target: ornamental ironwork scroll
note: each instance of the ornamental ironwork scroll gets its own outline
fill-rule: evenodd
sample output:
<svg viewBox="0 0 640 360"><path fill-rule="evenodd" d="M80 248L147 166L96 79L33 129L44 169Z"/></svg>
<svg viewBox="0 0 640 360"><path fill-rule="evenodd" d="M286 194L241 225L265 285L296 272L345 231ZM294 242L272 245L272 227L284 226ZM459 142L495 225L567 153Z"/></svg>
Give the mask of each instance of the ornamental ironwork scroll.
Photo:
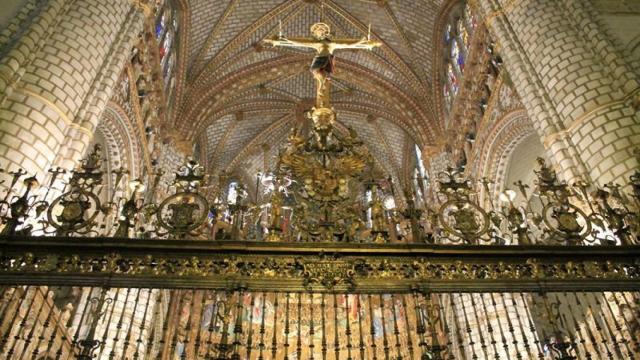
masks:
<svg viewBox="0 0 640 360"><path fill-rule="evenodd" d="M235 243L235 247L222 246L206 250L193 242L186 246L159 247L145 255L135 248L125 251L99 252L95 245L105 246L104 242L87 243L83 251L73 252L62 241L57 244L50 242L46 250L31 246L33 252L23 252L24 245L8 243L0 257L0 282L11 283L16 281L33 283L63 281L93 282L108 279L117 283L164 287L177 287L202 286L202 280L213 287L223 287L227 284L251 284L251 289L287 286L298 291L345 289L351 291L363 289L407 289L418 284L444 288L450 285L459 288L490 289L494 286L534 291L545 288L614 289L640 288L640 255L632 250L610 251L588 248L578 253L575 247L564 251L564 255L544 256L539 252L562 253L564 247L529 248L505 255L495 248L483 251L484 246L476 246L463 255L453 246L432 256L433 248L415 249L412 255L396 247L393 257L386 254L354 255L358 248L344 248L332 254L288 251L265 248L247 249Z"/></svg>
<svg viewBox="0 0 640 360"><path fill-rule="evenodd" d="M473 182L452 169L440 174L438 181L438 191L443 203L438 209L427 209L426 240L430 243L512 245L554 244L567 245L637 245L639 240L640 220L638 209L640 202L637 192L640 170L630 177L630 192L626 193L621 185L610 183L601 188L582 182L571 184L559 181L554 171L548 167L543 159L538 159L539 168L536 172L535 190L529 193L527 185L518 180L513 185L518 189L521 199L527 199L518 204L514 201L517 191L507 190L501 194L499 208L491 202L485 206L478 201L477 188L483 189L486 194L490 194L490 181L482 179L476 188Z"/></svg>
<svg viewBox="0 0 640 360"><path fill-rule="evenodd" d="M485 179L474 181L451 169L440 174L433 185L438 197L437 203L418 209L410 193L406 192L407 206L403 209L387 208L384 202L396 195L392 179L378 179L367 155L360 150L361 144L353 130L347 135L334 134L333 146L318 154L313 137L305 139L294 129L287 148L280 153L276 171L271 176L272 189L261 203L246 196L238 196L233 203L224 200L223 181L213 188L200 165L190 160L176 172L172 180L164 184L160 171L143 179L130 179L126 169L117 169L108 173L103 169L101 148L98 144L74 170L51 169L42 181L21 169L5 172L5 192L0 203L0 235L135 238L268 241L273 242L453 244L468 245L638 245L640 230L640 169L634 173L626 186L610 183L599 188L583 181L570 184L560 181L554 171L540 158L534 189L519 181L500 195L500 202L480 201L479 191L490 194L491 182ZM342 166L343 181L332 177L321 177L314 167L323 162L303 160L318 157L327 163ZM339 199L323 197L304 180L304 176L329 182ZM358 191L369 191L370 200L357 195ZM247 188L246 184L239 184L238 189Z"/></svg>

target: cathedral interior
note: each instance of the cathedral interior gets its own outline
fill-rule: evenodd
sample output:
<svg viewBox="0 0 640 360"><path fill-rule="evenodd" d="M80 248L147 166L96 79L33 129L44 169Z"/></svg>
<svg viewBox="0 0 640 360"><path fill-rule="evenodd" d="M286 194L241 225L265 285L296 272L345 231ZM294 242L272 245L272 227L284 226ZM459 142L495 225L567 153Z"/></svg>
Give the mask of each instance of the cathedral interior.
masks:
<svg viewBox="0 0 640 360"><path fill-rule="evenodd" d="M0 359L159 360L520 359L640 359L640 0L1 0L0 5Z"/></svg>

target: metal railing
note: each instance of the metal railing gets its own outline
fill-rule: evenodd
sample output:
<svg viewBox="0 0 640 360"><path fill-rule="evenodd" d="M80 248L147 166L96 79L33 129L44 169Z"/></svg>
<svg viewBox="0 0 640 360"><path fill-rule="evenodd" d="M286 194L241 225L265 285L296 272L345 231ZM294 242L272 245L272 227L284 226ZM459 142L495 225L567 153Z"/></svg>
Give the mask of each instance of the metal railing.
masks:
<svg viewBox="0 0 640 360"><path fill-rule="evenodd" d="M564 184L541 162L533 201L517 204L513 192L504 192L503 206L481 205L472 182L451 171L441 174L436 188L440 201L431 208L417 209L410 200L404 211L382 211L375 197L370 203L370 226L361 227L364 218L337 217L336 221L311 226L285 222L281 199L271 198L268 209L268 236L258 237L250 231L258 204L239 202L224 205L214 202L198 166L192 162L179 171L170 187L160 192L159 175L144 183L139 180L129 181L129 192L121 190L127 176L123 170L108 175L101 171L97 150L65 178L59 169L51 170L47 186L39 188L36 179L22 171L11 172L0 208L2 227L0 238L0 351L8 359L403 359L639 359L640 249L637 245L639 230L640 172L632 175L628 190L612 183L601 189L583 184ZM101 189L105 176L112 176L113 191L108 199ZM527 188L519 183L520 197L530 199ZM394 217L404 225L405 231L395 231ZM215 216L228 211L230 221ZM488 192L487 181L478 183Z"/></svg>
<svg viewBox="0 0 640 360"><path fill-rule="evenodd" d="M21 170L10 172L5 196L0 202L1 235L136 238L266 241L281 242L405 243L495 245L636 245L640 231L640 170L632 176L626 188L613 183L600 188L580 182L570 185L559 181L554 172L540 160L535 189L530 189L520 182L516 183L520 194L510 190L501 195L501 206L479 203L476 186L489 193L489 182L485 180L475 183L452 171L440 174L435 191L438 202L419 210L410 199L405 210L384 209L377 195L360 211L352 205L332 208L336 214L316 217L310 212L308 204L300 204L276 190L264 204L256 204L240 197L230 205L213 200L221 195L213 190L198 164L190 162L177 172L173 182L166 188L162 188L159 174L144 182L138 179L131 180L126 187L126 171L118 170L106 175L101 169L100 151L98 147L77 169L69 172L54 168L50 172L46 186L40 187L36 178ZM104 183L111 184L110 199L104 196ZM375 180L368 180L365 185L377 191ZM161 198L156 198L158 194L167 194Z"/></svg>
<svg viewBox="0 0 640 360"><path fill-rule="evenodd" d="M56 287L20 286L5 289L0 306L0 347L6 359L281 359L632 359L640 357L639 339L640 327L638 308L640 297L638 292L559 292L537 293L515 292L464 293L456 292L435 294L422 291L395 293L291 292L190 289L169 291L145 288Z"/></svg>

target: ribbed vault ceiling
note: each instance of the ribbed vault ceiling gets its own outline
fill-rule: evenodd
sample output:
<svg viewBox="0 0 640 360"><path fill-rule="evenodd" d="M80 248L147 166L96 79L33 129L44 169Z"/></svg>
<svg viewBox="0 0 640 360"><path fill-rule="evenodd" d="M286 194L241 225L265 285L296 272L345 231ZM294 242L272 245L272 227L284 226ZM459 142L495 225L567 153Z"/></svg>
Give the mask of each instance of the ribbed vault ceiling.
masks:
<svg viewBox="0 0 640 360"><path fill-rule="evenodd" d="M297 121L302 121L302 111L311 107L310 99L314 96L314 83L308 68L314 53L287 49L264 47L260 45L262 39L277 34L279 20L286 36L309 36L309 27L322 19L331 25L333 36L359 38L365 35L370 22L373 36L384 45L373 51L337 51L337 71L334 77L333 100L341 127L350 126L358 132L382 170L400 182L405 182L407 158L414 143L421 145L430 145L442 130L435 118L432 101L433 28L443 0L324 0L291 0L183 0L186 15L183 28L183 75L175 127L186 137L204 145L208 166L213 174L223 169L249 180L265 166L272 165L278 148L286 140L289 128Z"/></svg>

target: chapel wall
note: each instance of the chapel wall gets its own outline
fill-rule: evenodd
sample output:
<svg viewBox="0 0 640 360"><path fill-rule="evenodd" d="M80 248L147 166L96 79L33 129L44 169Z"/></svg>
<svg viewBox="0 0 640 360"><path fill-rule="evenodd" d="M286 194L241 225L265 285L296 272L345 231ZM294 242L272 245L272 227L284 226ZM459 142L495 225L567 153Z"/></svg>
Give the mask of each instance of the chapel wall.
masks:
<svg viewBox="0 0 640 360"><path fill-rule="evenodd" d="M479 2L491 32L500 44L506 67L550 157L558 167L563 178L567 180L584 179L593 181L600 185L613 180L621 182L631 174L637 163L633 155L633 148L640 140L640 119L631 101L637 95L638 75L625 59L602 33L593 17L593 10L587 2L577 1L556 2L552 1L520 1L507 5L495 0L484 0ZM534 22L530 18L541 19Z"/></svg>
<svg viewBox="0 0 640 360"><path fill-rule="evenodd" d="M128 1L120 0L106 2L95 0L68 1L51 0L39 11L31 12L25 28L16 30L23 33L0 60L0 157L4 167L12 170L21 167L29 172L42 174L52 165L71 168L84 152L91 139L101 113L110 97L130 48L142 26L143 14Z"/></svg>

